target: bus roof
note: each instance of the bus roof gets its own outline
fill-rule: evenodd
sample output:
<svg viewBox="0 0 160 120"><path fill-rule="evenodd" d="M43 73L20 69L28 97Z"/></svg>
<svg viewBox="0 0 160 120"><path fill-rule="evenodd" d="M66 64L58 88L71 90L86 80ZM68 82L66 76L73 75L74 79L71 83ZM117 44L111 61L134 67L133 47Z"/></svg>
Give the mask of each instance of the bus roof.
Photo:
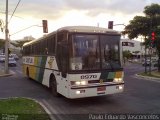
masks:
<svg viewBox="0 0 160 120"><path fill-rule="evenodd" d="M64 31L73 32L77 33L75 32L86 33L101 33L106 34L104 33L112 34L116 34L120 35L120 32L110 29L100 27L90 26L68 26L60 28L58 30L48 34L49 35L46 35L36 40L25 43L23 46L27 45L31 43L33 43L42 39L46 37L48 37L56 33L57 32Z"/></svg>
<svg viewBox="0 0 160 120"><path fill-rule="evenodd" d="M79 32L94 33L107 33L120 34L120 33L114 30L100 27L90 26L65 26L67 27L63 27L57 30L57 31L61 31L65 30L71 32Z"/></svg>

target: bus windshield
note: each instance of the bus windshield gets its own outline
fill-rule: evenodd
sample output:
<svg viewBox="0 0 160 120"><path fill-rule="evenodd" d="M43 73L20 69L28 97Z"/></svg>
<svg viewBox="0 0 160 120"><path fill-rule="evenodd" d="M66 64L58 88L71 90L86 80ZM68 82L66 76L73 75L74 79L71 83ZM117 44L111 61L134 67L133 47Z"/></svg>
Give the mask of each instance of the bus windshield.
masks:
<svg viewBox="0 0 160 120"><path fill-rule="evenodd" d="M108 69L114 69L121 68L120 63L119 48L119 44L120 36L115 36L101 35L97 35L79 34L75 34L77 35L73 35L71 40L70 55L70 60L69 58L70 65L70 69L73 70L91 70Z"/></svg>
<svg viewBox="0 0 160 120"><path fill-rule="evenodd" d="M120 36L113 36L101 35L100 38L101 53L102 67L104 69L116 69L121 68L120 61L120 47L119 49Z"/></svg>

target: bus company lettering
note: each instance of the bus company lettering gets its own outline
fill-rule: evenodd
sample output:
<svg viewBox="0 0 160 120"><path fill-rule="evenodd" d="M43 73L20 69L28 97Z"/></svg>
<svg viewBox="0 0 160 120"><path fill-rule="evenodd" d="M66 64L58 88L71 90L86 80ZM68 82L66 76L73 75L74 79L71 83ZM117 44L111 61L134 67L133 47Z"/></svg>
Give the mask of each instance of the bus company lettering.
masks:
<svg viewBox="0 0 160 120"><path fill-rule="evenodd" d="M97 78L97 75L81 75L81 79L88 79Z"/></svg>

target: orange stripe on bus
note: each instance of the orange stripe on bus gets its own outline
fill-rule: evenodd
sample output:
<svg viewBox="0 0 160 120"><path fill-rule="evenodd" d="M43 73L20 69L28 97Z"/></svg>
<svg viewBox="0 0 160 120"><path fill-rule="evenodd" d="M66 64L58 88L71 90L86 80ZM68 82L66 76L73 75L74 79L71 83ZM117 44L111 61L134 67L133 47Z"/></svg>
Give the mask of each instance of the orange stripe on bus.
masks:
<svg viewBox="0 0 160 120"><path fill-rule="evenodd" d="M122 71L118 71L120 72L116 72L115 77L116 78L122 78Z"/></svg>

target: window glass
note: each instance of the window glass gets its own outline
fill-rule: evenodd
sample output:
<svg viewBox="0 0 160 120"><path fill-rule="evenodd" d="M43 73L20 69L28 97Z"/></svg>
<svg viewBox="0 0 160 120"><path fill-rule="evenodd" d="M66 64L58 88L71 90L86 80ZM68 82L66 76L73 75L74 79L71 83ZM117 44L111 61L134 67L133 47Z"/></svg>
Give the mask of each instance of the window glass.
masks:
<svg viewBox="0 0 160 120"><path fill-rule="evenodd" d="M96 35L74 35L72 38L72 49L69 50L71 50L70 59L70 69L73 70L91 70L100 69L100 64L99 47L98 36Z"/></svg>
<svg viewBox="0 0 160 120"><path fill-rule="evenodd" d="M102 68L107 69L118 68L122 67L120 65L119 48L119 38L120 40L119 36L112 36L102 35L100 36L101 52L102 64Z"/></svg>
<svg viewBox="0 0 160 120"><path fill-rule="evenodd" d="M48 38L47 42L48 44L48 48L47 46L48 50L48 54L55 54L55 36L51 36L53 37Z"/></svg>
<svg viewBox="0 0 160 120"><path fill-rule="evenodd" d="M70 52L69 53L69 66L70 70L91 70L108 69L116 69L121 68L120 59L120 54L119 50L120 50L119 46L120 36L102 35L95 35L81 34L77 34L70 37L71 43L70 42L71 46L69 48Z"/></svg>

